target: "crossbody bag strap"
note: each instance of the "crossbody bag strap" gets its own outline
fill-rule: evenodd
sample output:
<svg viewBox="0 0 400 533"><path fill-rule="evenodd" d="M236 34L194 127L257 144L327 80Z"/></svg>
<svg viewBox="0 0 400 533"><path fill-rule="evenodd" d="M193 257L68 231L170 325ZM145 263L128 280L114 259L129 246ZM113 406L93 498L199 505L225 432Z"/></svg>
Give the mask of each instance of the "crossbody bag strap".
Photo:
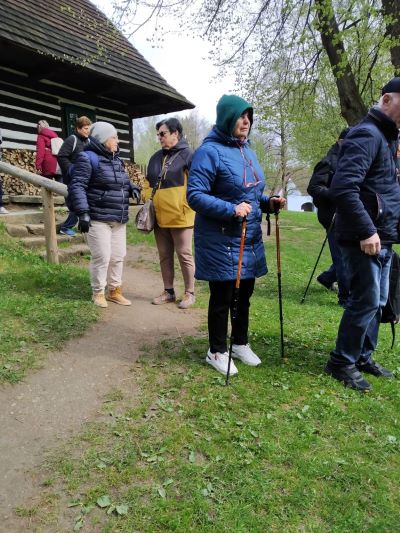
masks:
<svg viewBox="0 0 400 533"><path fill-rule="evenodd" d="M164 160L165 162L162 167L162 169L157 181L152 190L152 191L150 199L153 200L153 198L160 185L161 181L166 178L165 177L169 168L174 160L177 158L180 152L178 152L166 160Z"/></svg>

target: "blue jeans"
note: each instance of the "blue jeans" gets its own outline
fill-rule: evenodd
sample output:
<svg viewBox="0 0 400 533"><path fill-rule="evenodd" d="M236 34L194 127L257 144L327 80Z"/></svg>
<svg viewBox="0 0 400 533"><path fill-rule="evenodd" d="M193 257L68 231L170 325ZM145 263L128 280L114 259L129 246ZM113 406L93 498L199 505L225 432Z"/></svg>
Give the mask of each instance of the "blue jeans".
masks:
<svg viewBox="0 0 400 533"><path fill-rule="evenodd" d="M389 287L389 274L392 255L391 247L382 249L378 256L370 256L366 254L357 246L340 246L350 285L350 295L340 323L335 348L331 353L331 362L346 365L367 362L376 348L382 308L387 302Z"/></svg>
<svg viewBox="0 0 400 533"><path fill-rule="evenodd" d="M338 299L340 304L346 304L349 293L349 281L342 255L340 247L337 243L333 228L328 233L328 242L332 260L332 264L329 269L323 272L318 276L318 280L327 286L331 286L336 280L338 284Z"/></svg>
<svg viewBox="0 0 400 533"><path fill-rule="evenodd" d="M78 216L73 212L71 211L70 210L67 218L62 224L60 229L64 230L67 229L72 229L78 222Z"/></svg>

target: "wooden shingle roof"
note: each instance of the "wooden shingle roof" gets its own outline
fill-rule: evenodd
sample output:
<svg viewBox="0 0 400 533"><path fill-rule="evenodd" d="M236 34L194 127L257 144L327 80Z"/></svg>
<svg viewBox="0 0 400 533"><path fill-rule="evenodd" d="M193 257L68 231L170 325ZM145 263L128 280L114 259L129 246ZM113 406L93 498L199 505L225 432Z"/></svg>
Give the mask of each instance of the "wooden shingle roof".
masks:
<svg viewBox="0 0 400 533"><path fill-rule="evenodd" d="M33 52L58 64L73 66L78 77L81 71L86 76L91 72L97 76L109 81L109 91L118 86L120 98L137 97L137 106L143 105L143 115L156 114L157 98L163 106L157 112L175 111L194 107L192 103L170 86L150 64L114 26L100 10L87 0L1 0L0 31L0 40ZM47 74L53 70L47 65ZM149 99L153 100L153 105L149 105Z"/></svg>

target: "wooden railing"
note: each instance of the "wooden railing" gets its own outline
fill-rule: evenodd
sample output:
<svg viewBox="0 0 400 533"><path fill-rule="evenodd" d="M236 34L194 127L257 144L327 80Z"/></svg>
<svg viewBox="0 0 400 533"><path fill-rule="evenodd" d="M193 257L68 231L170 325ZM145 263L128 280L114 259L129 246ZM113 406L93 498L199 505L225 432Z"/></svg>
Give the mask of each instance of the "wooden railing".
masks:
<svg viewBox="0 0 400 533"><path fill-rule="evenodd" d="M25 182L30 183L41 188L44 219L44 227L46 246L47 262L59 264L58 246L57 243L56 226L54 204L54 198L53 193L66 197L68 193L66 185L57 182L52 180L25 170L7 163L0 161L0 172L19 178Z"/></svg>

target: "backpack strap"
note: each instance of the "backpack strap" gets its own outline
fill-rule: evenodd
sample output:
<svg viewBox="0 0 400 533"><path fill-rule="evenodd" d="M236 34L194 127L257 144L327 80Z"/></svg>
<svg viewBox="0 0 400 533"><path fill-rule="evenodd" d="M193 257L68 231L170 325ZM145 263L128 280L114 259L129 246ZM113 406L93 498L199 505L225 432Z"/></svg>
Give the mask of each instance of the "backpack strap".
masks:
<svg viewBox="0 0 400 533"><path fill-rule="evenodd" d="M73 134L74 140L73 146L72 148L72 152L73 154L75 150L77 145L77 136Z"/></svg>

